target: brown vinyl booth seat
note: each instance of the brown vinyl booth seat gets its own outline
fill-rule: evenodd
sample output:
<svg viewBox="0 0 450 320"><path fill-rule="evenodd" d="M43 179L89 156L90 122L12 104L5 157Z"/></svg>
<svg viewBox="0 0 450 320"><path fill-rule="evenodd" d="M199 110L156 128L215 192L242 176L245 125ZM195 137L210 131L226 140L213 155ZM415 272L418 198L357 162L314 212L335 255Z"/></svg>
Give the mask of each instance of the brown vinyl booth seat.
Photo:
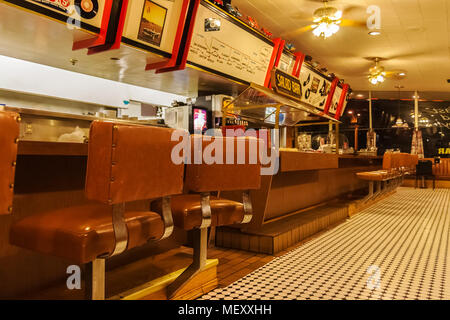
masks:
<svg viewBox="0 0 450 320"><path fill-rule="evenodd" d="M194 164L194 152L191 153L191 164L186 164L185 183L185 194L173 197L171 203L174 221L174 225L185 230L194 230L194 262L177 280L168 287L168 296L173 297L182 287L185 283L199 272L206 263L207 237L207 229L211 226L221 226L247 223L251 221L252 215L252 208L249 193L250 189L260 189L261 179L261 166L258 154L258 147L262 146L262 141L251 137L210 137L211 141L205 141L201 136L193 135L191 141L191 147L193 151L195 143L201 141L201 152L208 150L212 143L223 146L222 163L206 164L204 159L198 164ZM220 191L243 191L243 203L220 198ZM227 145L233 145L233 157L231 157ZM158 209L161 205L161 201L153 203ZM233 164L227 164L227 153ZM211 196L211 192L218 192L218 196ZM237 157L241 157L239 162Z"/></svg>
<svg viewBox="0 0 450 320"><path fill-rule="evenodd" d="M434 158L426 158L421 160L432 161L433 165L433 173L435 176L437 180L450 180L450 158L442 158L440 159L440 163L436 163L434 162Z"/></svg>
<svg viewBox="0 0 450 320"><path fill-rule="evenodd" d="M14 181L16 162L18 143L20 128L19 124L20 118L18 114L10 112L6 112L0 111L0 215L8 214L12 213L13 192L14 186Z"/></svg>
<svg viewBox="0 0 450 320"><path fill-rule="evenodd" d="M30 216L13 224L10 234L10 242L15 245L45 254L61 257L75 263L82 264L91 262L93 283L101 283L92 287L92 299L104 299L104 273L105 259L146 243L151 240L160 240L169 236L174 228L170 209L170 196L181 193L183 186L184 165L175 165L171 160L171 151L175 144L171 139L172 130L164 128L120 125L108 122L94 121L90 127L89 148L85 192L87 199L96 201L89 205L67 208ZM160 213L149 211L125 211L125 203L139 200L156 199L162 197L164 205Z"/></svg>
<svg viewBox="0 0 450 320"><path fill-rule="evenodd" d="M418 162L418 155L414 155L403 153L396 153L386 152L383 157L383 169L378 171L362 172L357 173L357 177L363 180L369 181L369 194L364 200L366 201L382 193L383 191L383 186L389 190L394 188L401 184L403 177L406 175L414 174L416 165ZM377 192L374 194L374 182L377 186ZM385 187L387 183L390 183L389 187Z"/></svg>

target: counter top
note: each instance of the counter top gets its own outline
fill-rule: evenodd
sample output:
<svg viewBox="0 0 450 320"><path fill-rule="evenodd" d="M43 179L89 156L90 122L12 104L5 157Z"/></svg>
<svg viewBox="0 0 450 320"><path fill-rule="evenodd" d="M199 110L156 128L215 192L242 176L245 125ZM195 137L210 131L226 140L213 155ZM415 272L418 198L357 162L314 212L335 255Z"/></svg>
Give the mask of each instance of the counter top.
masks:
<svg viewBox="0 0 450 320"><path fill-rule="evenodd" d="M76 120L95 121L96 120L109 121L126 124L148 125L165 127L167 126L158 124L156 120L134 120L115 118L99 117L91 115L83 115L57 112L37 109L27 108L20 108L5 106L4 109L10 111L18 113L21 115L27 115L43 117L50 118L69 119Z"/></svg>
<svg viewBox="0 0 450 320"><path fill-rule="evenodd" d="M361 155L343 154L344 155L340 155L337 157L344 159L382 159L383 157L384 156L379 156Z"/></svg>

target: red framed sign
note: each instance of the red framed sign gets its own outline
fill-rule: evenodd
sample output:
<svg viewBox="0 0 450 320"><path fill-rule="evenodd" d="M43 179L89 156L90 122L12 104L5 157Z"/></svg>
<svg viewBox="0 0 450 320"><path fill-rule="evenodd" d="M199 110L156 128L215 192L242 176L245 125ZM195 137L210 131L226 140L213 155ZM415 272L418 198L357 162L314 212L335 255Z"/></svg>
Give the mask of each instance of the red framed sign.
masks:
<svg viewBox="0 0 450 320"><path fill-rule="evenodd" d="M88 55L114 49L120 48L120 46L128 4L128 0L105 0L104 9L101 23L100 32L96 37L74 42L72 48L73 50L88 49ZM80 7L80 13L84 9Z"/></svg>

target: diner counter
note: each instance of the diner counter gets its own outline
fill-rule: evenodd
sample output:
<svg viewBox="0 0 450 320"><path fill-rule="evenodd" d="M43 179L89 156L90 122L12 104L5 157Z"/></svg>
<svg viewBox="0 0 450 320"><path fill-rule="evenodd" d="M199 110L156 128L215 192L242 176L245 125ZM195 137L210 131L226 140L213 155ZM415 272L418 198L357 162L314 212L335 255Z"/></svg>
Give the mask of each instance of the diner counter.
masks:
<svg viewBox="0 0 450 320"><path fill-rule="evenodd" d="M368 185L356 177L356 172L379 170L382 166L382 157L358 155L344 155L300 152L296 151L280 151L280 169L276 175L262 177L261 189L251 192L254 215L252 221L242 229L248 231L256 231L262 228L265 224L282 220L295 214L301 214L304 210L353 193L363 191ZM241 195L230 193L223 193L223 196L237 201Z"/></svg>

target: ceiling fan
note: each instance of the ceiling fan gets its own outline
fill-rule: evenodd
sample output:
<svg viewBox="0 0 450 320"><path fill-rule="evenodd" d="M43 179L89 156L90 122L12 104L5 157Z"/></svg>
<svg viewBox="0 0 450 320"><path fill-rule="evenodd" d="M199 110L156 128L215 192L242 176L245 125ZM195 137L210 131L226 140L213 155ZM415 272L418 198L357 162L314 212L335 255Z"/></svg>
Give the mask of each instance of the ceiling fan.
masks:
<svg viewBox="0 0 450 320"><path fill-rule="evenodd" d="M366 57L365 59L372 61L376 64L370 68L367 75L369 82L375 85L384 82L386 78L394 78L400 80L406 77L406 71L402 70L387 70L382 66L380 65L380 61L388 60L386 58L376 57Z"/></svg>
<svg viewBox="0 0 450 320"><path fill-rule="evenodd" d="M357 21L342 18L351 12L362 9L364 7L352 5L345 7L341 10L335 7L329 5L329 2L336 0L304 0L311 2L318 2L322 3L322 6L316 9L313 13L313 15L301 12L293 17L294 19L301 20L310 23L293 31L289 31L284 35L292 36L312 30L313 34L318 37L328 38L339 31L340 27L366 27L366 21Z"/></svg>

